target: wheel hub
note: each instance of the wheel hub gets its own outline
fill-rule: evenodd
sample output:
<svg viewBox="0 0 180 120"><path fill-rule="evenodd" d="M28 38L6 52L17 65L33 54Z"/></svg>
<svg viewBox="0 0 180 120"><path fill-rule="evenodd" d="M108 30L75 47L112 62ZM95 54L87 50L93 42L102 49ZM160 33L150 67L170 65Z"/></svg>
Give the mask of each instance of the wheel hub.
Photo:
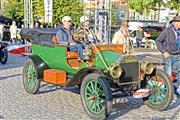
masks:
<svg viewBox="0 0 180 120"><path fill-rule="evenodd" d="M91 95L93 96L88 97L88 100L94 100L98 97L95 95Z"/></svg>
<svg viewBox="0 0 180 120"><path fill-rule="evenodd" d="M158 88L154 86L152 90L152 94L155 94L159 92Z"/></svg>

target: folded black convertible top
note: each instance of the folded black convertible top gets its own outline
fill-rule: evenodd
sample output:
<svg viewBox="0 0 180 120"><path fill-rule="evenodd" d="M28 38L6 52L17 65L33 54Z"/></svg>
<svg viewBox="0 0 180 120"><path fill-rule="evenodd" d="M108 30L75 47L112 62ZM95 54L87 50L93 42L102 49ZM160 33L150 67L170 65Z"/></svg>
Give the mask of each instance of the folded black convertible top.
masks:
<svg viewBox="0 0 180 120"><path fill-rule="evenodd" d="M20 34L23 39L27 40L27 41L32 43L35 44L46 44L44 43L49 44L47 43L52 44L52 37L55 36L58 30L59 29L49 28L41 28L43 29L38 28L34 29L36 28L24 28L26 29L22 29Z"/></svg>

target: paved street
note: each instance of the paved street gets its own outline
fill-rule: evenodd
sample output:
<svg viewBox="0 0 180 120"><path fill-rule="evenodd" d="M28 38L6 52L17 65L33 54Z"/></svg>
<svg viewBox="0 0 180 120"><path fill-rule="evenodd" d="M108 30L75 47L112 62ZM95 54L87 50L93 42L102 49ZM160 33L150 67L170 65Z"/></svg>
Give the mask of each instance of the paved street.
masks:
<svg viewBox="0 0 180 120"><path fill-rule="evenodd" d="M86 114L83 109L81 102L79 92L77 87L72 88L64 89L58 86L43 84L41 85L40 93L35 95L31 95L26 92L23 87L22 80L22 67L24 63L25 59L24 57L20 56L13 55L9 55L8 63L5 65L0 64L0 108L0 119L5 119L7 120L12 119L29 120L27 119L46 120L56 120L54 119L63 120L91 120ZM165 111L160 112L151 110L151 109L144 105L141 99L134 99L130 97L127 98L114 100L113 103L118 103L114 107L113 111L108 119L109 120L115 120L113 119L120 120L178 120L180 117L180 100L175 97L173 102L171 106ZM145 51L149 54L160 56L158 52Z"/></svg>

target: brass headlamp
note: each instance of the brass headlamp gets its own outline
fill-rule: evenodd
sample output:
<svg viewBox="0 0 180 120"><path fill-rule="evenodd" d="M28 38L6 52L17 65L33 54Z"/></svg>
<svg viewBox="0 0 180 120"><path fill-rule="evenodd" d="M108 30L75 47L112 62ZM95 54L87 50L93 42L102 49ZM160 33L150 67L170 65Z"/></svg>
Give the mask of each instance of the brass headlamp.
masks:
<svg viewBox="0 0 180 120"><path fill-rule="evenodd" d="M154 65L151 63L147 61L143 61L143 63L141 63L141 72L142 72L149 75L150 74L152 73L154 69Z"/></svg>
<svg viewBox="0 0 180 120"><path fill-rule="evenodd" d="M109 73L112 78L116 79L120 77L123 71L119 63L114 63L110 65L109 69Z"/></svg>

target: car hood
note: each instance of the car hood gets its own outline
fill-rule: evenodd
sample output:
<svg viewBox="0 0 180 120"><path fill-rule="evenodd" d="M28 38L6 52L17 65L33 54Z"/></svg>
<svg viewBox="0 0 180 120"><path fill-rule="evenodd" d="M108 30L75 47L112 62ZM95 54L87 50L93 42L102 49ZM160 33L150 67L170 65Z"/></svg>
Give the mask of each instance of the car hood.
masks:
<svg viewBox="0 0 180 120"><path fill-rule="evenodd" d="M95 66L99 67L104 68L107 66L105 65L109 66L113 63L120 61L123 59L123 55L115 52L113 51L106 50L102 50L101 52L100 50L100 55L98 54L96 55L95 60Z"/></svg>

